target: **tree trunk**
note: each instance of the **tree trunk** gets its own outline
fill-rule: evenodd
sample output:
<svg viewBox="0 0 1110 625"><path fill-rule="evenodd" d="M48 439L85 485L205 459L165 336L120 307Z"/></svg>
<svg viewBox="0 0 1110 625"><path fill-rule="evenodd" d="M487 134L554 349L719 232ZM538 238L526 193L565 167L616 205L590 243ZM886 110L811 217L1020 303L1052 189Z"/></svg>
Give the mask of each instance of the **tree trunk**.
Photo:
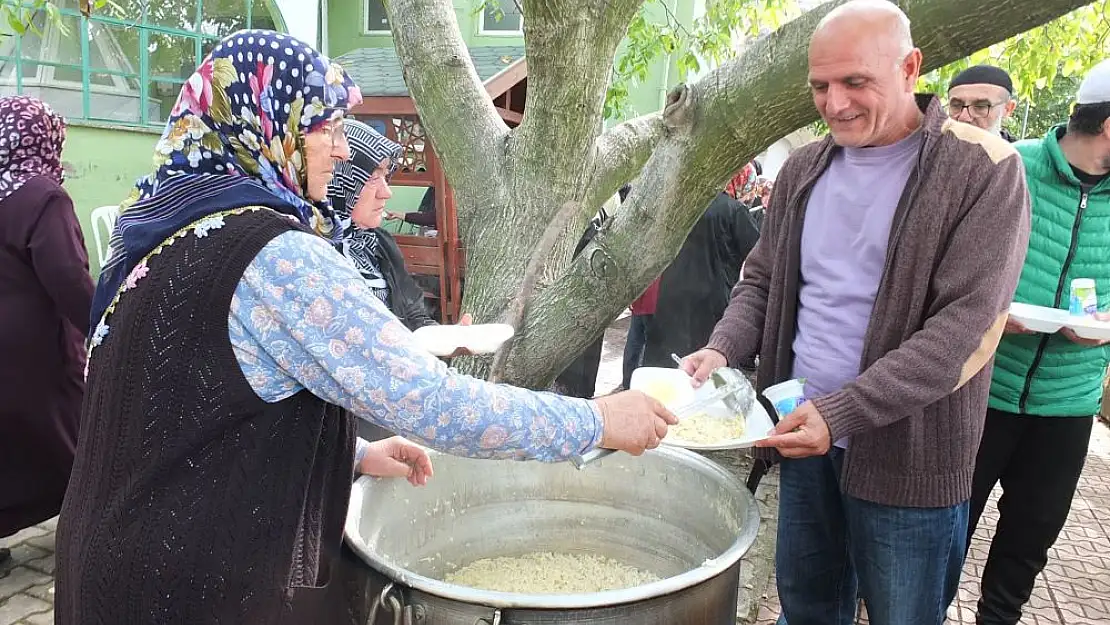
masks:
<svg viewBox="0 0 1110 625"><path fill-rule="evenodd" d="M523 305L523 316L504 362L504 380L524 386L544 388L673 260L690 229L732 174L773 142L817 118L805 84L808 39L819 19L838 2L823 5L751 44L742 55L692 84L675 90L665 111L627 122L600 134L602 104L616 48L641 0L528 0L524 1L529 90L526 112L521 126L510 131L500 121L469 62L449 0L389 0L388 8L409 89L458 199L461 234L468 253L463 307L480 322L510 319L515 303ZM939 67L1087 4L1086 0L997 0L991 3L970 3L965 0L905 0L898 3L911 17L916 44L923 50L927 69ZM554 281L537 281L534 291L519 300L526 273L545 230L568 201L583 208L564 217L560 242L531 269L567 266ZM639 172L636 186L617 216L572 263L569 257L597 206ZM459 368L480 375L488 374L490 359L467 359Z"/></svg>

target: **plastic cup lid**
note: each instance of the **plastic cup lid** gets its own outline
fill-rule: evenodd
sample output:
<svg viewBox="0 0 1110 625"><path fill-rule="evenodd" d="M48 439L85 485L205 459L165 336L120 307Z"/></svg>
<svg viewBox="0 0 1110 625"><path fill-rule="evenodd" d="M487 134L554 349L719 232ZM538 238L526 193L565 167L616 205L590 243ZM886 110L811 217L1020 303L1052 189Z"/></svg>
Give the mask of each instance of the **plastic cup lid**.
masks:
<svg viewBox="0 0 1110 625"><path fill-rule="evenodd" d="M768 397L775 396L781 397L789 395L801 395L804 390L804 381L800 379L791 379L772 386L764 390L763 394Z"/></svg>

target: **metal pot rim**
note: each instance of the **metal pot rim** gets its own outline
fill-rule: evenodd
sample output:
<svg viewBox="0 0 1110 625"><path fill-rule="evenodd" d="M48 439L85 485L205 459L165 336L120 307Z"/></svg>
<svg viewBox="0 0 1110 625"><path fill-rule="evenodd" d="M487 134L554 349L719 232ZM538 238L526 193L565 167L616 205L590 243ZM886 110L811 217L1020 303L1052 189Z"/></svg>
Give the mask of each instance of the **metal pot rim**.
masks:
<svg viewBox="0 0 1110 625"><path fill-rule="evenodd" d="M356 515L348 514L345 536L346 543L370 566L392 580L428 594L457 601L497 608L572 609L593 608L630 603L667 595L697 585L729 569L744 555L755 541L760 521L757 503L743 484L719 465L693 452L678 448L662 446L647 453L673 457L677 461L693 465L705 472L715 474L738 498L747 498L750 502L738 536L731 546L719 556L679 575L631 588L596 593L555 595L496 592L452 584L417 574L382 560L358 538ZM361 509L364 491L357 487L352 490L350 509ZM377 479L363 475L358 481Z"/></svg>

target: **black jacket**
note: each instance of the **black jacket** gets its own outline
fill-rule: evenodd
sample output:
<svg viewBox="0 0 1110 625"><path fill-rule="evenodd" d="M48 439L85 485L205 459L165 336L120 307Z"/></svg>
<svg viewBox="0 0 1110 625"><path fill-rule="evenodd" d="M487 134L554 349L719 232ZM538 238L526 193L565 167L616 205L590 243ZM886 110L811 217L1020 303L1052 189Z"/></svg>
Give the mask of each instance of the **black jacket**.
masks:
<svg viewBox="0 0 1110 625"><path fill-rule="evenodd" d="M412 331L427 325L437 325L436 321L430 316L425 305L423 290L408 271L402 254L396 241L389 232L381 228L377 228L378 244L376 256L382 275L389 287L390 310Z"/></svg>
<svg viewBox="0 0 1110 625"><path fill-rule="evenodd" d="M712 202L693 228L675 259L662 274L656 310L648 322L643 366L672 367L671 353L684 356L705 346L729 302L731 290L738 280L741 266L758 239L759 231L753 222L748 208L722 191Z"/></svg>

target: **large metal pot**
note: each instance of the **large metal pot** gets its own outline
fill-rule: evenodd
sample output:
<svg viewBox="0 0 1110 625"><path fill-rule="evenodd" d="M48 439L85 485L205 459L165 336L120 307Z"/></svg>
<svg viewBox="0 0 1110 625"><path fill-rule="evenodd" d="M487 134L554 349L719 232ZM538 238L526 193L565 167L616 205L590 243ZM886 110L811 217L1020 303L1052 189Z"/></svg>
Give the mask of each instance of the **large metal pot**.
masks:
<svg viewBox="0 0 1110 625"><path fill-rule="evenodd" d="M759 517L755 502L744 486L722 467L690 451L663 447L639 457L616 453L579 470L567 463L555 464L485 461L434 454L435 476L426 488L414 488L402 480L360 478L354 488L346 527L347 545L373 569L369 592L373 599L371 625L410 623L428 625L527 625L570 623L617 625L722 625L735 623L739 561L756 537ZM657 575L662 580L633 588L578 595L537 595L492 592L446 583L440 579L456 568L482 558L519 555L536 551L597 553Z"/></svg>

